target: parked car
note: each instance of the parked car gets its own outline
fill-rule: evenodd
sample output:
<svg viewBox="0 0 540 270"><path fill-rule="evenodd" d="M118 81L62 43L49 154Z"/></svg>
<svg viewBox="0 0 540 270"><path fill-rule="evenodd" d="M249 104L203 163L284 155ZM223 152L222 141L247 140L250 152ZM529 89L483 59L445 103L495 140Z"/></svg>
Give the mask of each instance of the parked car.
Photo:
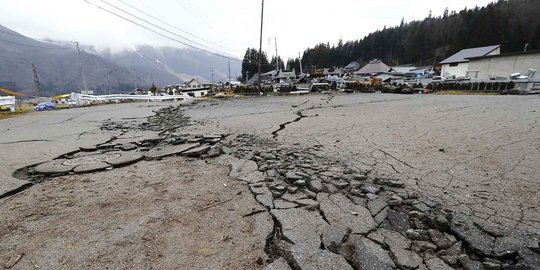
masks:
<svg viewBox="0 0 540 270"><path fill-rule="evenodd" d="M75 99L68 99L67 103L69 107L73 107L78 106L78 101Z"/></svg>
<svg viewBox="0 0 540 270"><path fill-rule="evenodd" d="M51 110L55 109L55 105L49 102L42 102L44 103L40 103L34 107L35 111L40 111Z"/></svg>

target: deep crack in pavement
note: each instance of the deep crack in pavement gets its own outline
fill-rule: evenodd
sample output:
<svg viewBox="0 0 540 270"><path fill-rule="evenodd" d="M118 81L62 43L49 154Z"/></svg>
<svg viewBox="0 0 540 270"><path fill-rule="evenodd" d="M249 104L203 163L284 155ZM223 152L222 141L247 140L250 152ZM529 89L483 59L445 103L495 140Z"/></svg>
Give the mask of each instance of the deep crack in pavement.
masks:
<svg viewBox="0 0 540 270"><path fill-rule="evenodd" d="M272 134L274 139L278 137L279 136L279 132L285 129L287 125L298 122L304 118L309 116L302 115L302 111L297 111L296 114L298 117L291 121L286 122L280 125L279 129L276 130L271 133Z"/></svg>

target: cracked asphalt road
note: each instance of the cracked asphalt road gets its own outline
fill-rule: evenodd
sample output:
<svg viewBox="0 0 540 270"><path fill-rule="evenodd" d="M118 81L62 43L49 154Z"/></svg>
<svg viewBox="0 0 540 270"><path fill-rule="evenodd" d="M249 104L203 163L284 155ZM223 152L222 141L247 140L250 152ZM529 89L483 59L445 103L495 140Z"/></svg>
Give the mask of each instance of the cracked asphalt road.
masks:
<svg viewBox="0 0 540 270"><path fill-rule="evenodd" d="M136 117L143 120L152 115L154 110L168 106L171 103L137 103L135 104L123 104L104 106L80 108L47 112L35 112L13 118L0 121L0 151L3 157L0 166L0 194L10 191L28 183L14 178L11 174L17 169L37 163L46 161L71 151L77 150L81 147L92 146L109 140L121 132L107 132L100 129L103 121L110 119L114 120L129 117Z"/></svg>
<svg viewBox="0 0 540 270"><path fill-rule="evenodd" d="M186 115L199 123L187 129L215 132L255 134L272 139L274 130L279 132L275 139L282 145L299 145L306 147L320 144L325 155L341 159L354 166L371 170L383 177L400 179L406 183L408 189L415 190L429 198L456 210L516 228L540 231L540 181L538 177L540 173L540 96L503 96L373 95L358 94L334 96L318 95L292 97L273 97L225 101L213 106L208 106L186 111Z"/></svg>
<svg viewBox="0 0 540 270"><path fill-rule="evenodd" d="M231 154L215 159L200 160L177 156L144 161L125 167L96 173L55 177L17 194L1 199L0 210L0 263L22 269L35 267L56 268L152 268L258 269L271 262L267 269L365 269L431 269L480 264L487 268L523 263L537 264L540 229L540 167L540 135L538 127L540 96L463 96L352 94L248 98L202 102L181 110L192 121L191 125L176 130L182 134L231 134L225 142ZM11 172L25 166L50 160L83 146L90 147L115 139L115 143L128 143L145 138L153 139L169 132L130 130L157 110L171 104L160 103L135 103L29 115L0 122L1 148L12 153L2 165L1 192L27 183L11 176ZM525 245L526 236L506 233L492 224L513 230L537 234ZM437 227L442 215L436 203L445 211L453 211L457 217ZM114 128L103 130L102 123ZM428 226L423 221L435 223Z"/></svg>

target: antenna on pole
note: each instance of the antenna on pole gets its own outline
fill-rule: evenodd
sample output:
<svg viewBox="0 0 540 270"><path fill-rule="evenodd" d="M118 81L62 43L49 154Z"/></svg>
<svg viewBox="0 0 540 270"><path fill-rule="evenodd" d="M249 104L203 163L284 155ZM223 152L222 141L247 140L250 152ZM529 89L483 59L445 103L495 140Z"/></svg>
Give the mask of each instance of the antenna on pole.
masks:
<svg viewBox="0 0 540 270"><path fill-rule="evenodd" d="M277 41L277 37L275 37L275 42L276 54L275 58L276 56L276 71L279 71L279 63L278 52Z"/></svg>
<svg viewBox="0 0 540 270"><path fill-rule="evenodd" d="M84 66L83 63L80 49L79 44L79 42L75 42L81 67L81 71L83 82L84 89L86 94L88 94L88 90L87 83L86 79Z"/></svg>
<svg viewBox="0 0 540 270"><path fill-rule="evenodd" d="M300 70L300 74L302 75L303 74L303 70L302 63L301 53L299 51L299 56Z"/></svg>
<svg viewBox="0 0 540 270"><path fill-rule="evenodd" d="M259 57L258 60L258 84L259 92L263 92L261 90L261 77L262 53L262 38L263 30L264 12L264 0L262 0L261 17L260 39Z"/></svg>
<svg viewBox="0 0 540 270"><path fill-rule="evenodd" d="M39 98L40 94L40 84L36 68L35 64L32 63L32 66L34 81L36 93L36 97Z"/></svg>

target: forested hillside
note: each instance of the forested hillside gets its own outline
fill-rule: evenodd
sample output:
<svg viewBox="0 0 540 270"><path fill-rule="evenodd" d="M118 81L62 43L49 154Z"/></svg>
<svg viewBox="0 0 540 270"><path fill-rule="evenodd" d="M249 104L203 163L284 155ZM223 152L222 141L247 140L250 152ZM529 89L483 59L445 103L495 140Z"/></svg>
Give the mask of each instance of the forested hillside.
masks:
<svg viewBox="0 0 540 270"><path fill-rule="evenodd" d="M500 0L485 7L465 10L457 12L446 10L441 16L435 17L428 16L424 21L403 22L398 26L384 29L370 34L362 39L343 43L341 40L335 45L321 43L313 48L309 48L304 52L302 61L305 66L329 67L334 66L344 66L354 60L364 63L375 58L381 59L390 65L406 64L427 65L435 64L452 54L464 48L499 44L502 45L502 52L522 51L528 43L528 50L540 49L540 0Z"/></svg>

